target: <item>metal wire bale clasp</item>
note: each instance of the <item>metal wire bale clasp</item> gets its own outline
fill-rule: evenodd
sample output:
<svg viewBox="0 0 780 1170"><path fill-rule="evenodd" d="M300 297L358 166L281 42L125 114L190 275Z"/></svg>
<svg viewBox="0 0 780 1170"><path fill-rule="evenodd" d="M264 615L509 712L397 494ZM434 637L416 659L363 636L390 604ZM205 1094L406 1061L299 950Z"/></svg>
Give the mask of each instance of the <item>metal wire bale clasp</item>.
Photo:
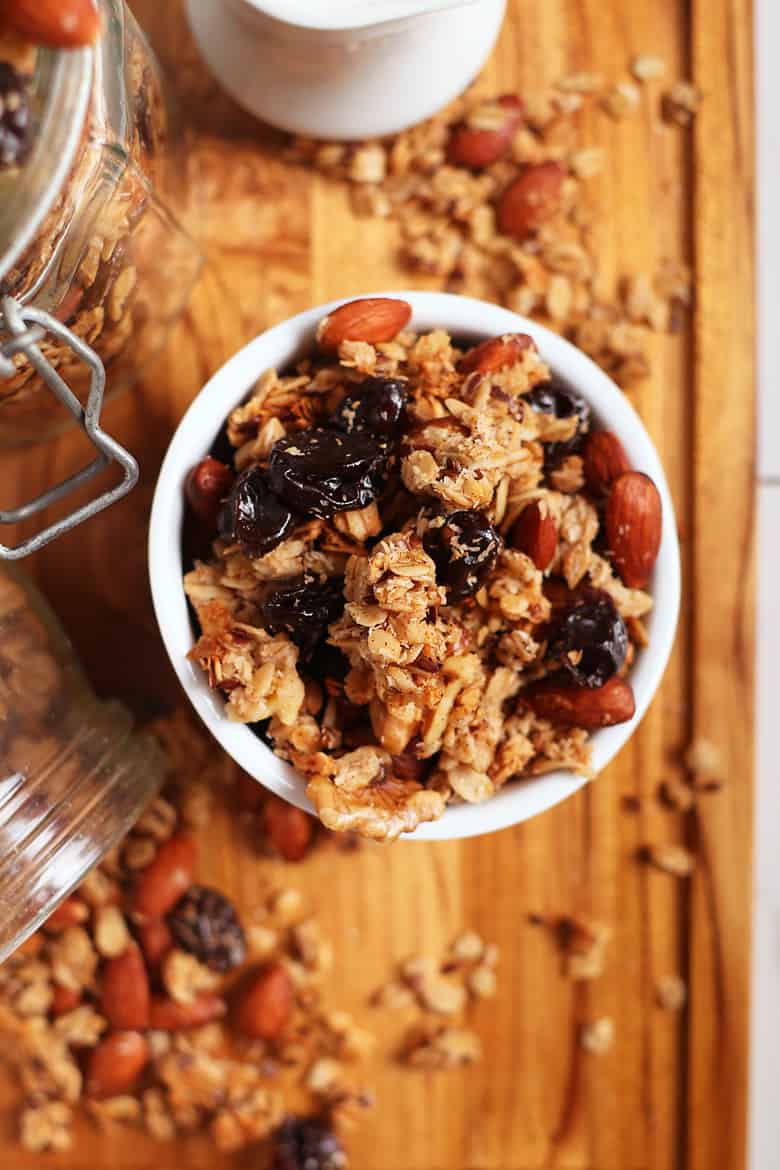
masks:
<svg viewBox="0 0 780 1170"><path fill-rule="evenodd" d="M104 397L106 378L105 368L97 354L70 330L49 314L33 307L23 307L12 297L4 297L0 303L0 334L7 334L7 340L0 342L0 380L13 376L16 371L12 358L22 352L46 385L83 428L97 452L97 456L89 465L31 501L11 510L0 511L0 525L11 525L37 514L74 491L110 464L117 463L124 474L120 483L13 548L0 543L0 560L18 560L38 550L60 535L105 509L126 495L138 482L139 470L136 461L125 449L101 429L100 416ZM90 370L90 386L86 406L82 406L79 400L40 351L38 344L48 333L52 334L71 348Z"/></svg>

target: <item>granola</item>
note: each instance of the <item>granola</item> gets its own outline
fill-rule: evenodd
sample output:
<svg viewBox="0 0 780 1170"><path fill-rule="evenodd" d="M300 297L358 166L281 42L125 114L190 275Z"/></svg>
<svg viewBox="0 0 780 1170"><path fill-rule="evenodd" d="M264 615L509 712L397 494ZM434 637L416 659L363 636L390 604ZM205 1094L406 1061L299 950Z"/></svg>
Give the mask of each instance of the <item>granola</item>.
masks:
<svg viewBox="0 0 780 1170"><path fill-rule="evenodd" d="M348 184L354 209L359 216L396 219L400 230L400 260L409 271L440 276L450 291L464 290L544 321L585 350L627 389L651 374L652 334L678 330L682 311L691 304L691 274L676 263L683 279L672 288L664 278L665 261L657 272L642 276L652 290L655 309L651 318L635 323L626 300L624 280L618 280L613 293L606 284L593 248L592 223L599 210L587 181L603 172L606 151L584 139L581 110L599 109L616 122L635 112L642 97L641 90L663 75L666 63L658 56L643 53L627 64L635 81L626 76L612 82L593 72L570 74L545 90L489 97L470 90L428 121L388 139L358 143L321 142L297 137L290 141L285 157ZM549 211L528 233L509 230L516 217L501 214L505 194L520 179L531 182L544 169L557 168L557 192ZM683 127L693 121L701 96L690 82L679 81L659 98L663 120ZM527 215L518 222L528 227Z"/></svg>
<svg viewBox="0 0 780 1170"><path fill-rule="evenodd" d="M190 656L224 697L226 718L251 724L306 778L308 794L326 828L388 840L442 815L448 802L487 800L506 783L561 767L590 775L589 729L631 717L634 702L624 673L647 640L641 620L653 603L599 539L611 485L591 469L589 405L551 373L530 336L513 334L464 348L439 329L419 336L403 326L383 343L365 339L366 320L409 322L405 302L381 299L346 303L322 323L320 348L289 373L266 372L249 399L228 417L224 435L235 453L232 468L220 463L218 498L209 500L200 464L187 481L187 498L202 536L212 539L212 559L195 563L183 582L201 631ZM563 682L576 687L568 717L548 707ZM620 515L620 549L632 530L631 516ZM599 717L579 708L581 686ZM611 680L619 704L600 690Z"/></svg>
<svg viewBox="0 0 780 1170"><path fill-rule="evenodd" d="M173 910L162 921L139 912L137 894L145 872L125 864L126 847L105 860L27 943L0 968L0 1033L5 1041L2 1058L11 1065L22 1095L18 1121L20 1143L33 1153L69 1149L75 1124L84 1113L109 1133L117 1126L140 1127L163 1143L193 1132L207 1133L218 1149L231 1153L264 1139L283 1140L287 1116L306 1099L316 1118L298 1123L324 1127L322 1134L351 1123L372 1101L361 1081L361 1069L372 1050L375 1037L346 1012L328 1005L322 983L333 962L333 945L295 887L267 888L257 897L246 931L250 954L237 985L211 970L173 941ZM180 761L165 795L152 801L136 825L135 834L154 833L160 847L150 862L185 831L178 790L190 778L186 762ZM255 999L247 1018L244 981L274 968L290 991L290 1011L270 1026L272 1004ZM244 1026L260 1013L265 1020L262 1040ZM161 728L169 742L175 742L181 721L175 718ZM224 907L219 921L201 922L203 935L224 928ZM216 896L198 900L203 916L213 912ZM197 756L197 734L189 740ZM158 862L155 881L163 881Z"/></svg>

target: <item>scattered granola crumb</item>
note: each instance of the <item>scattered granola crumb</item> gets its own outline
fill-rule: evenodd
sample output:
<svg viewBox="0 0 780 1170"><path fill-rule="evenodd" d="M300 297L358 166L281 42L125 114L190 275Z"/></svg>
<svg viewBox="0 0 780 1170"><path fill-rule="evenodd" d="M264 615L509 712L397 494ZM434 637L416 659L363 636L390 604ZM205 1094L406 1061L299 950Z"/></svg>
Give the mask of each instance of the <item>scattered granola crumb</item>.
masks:
<svg viewBox="0 0 780 1170"><path fill-rule="evenodd" d="M595 1055L602 1055L612 1048L615 1036L614 1020L610 1017L602 1017L591 1022L584 1024L580 1032L580 1046L585 1050Z"/></svg>
<svg viewBox="0 0 780 1170"><path fill-rule="evenodd" d="M694 775L697 785L701 780L712 779L722 779L723 773L723 762L721 752L713 742L703 737L699 737L692 742L685 753L684 758L685 765Z"/></svg>
<svg viewBox="0 0 780 1170"><path fill-rule="evenodd" d="M136 917L134 900L140 875L129 839L86 880L84 885L38 933L35 953L14 954L0 971L0 1018L15 1042L3 1052L24 1090L25 1102L19 1114L20 1142L32 1152L68 1149L75 1120L82 1114L107 1131L118 1125L140 1126L152 1137L165 1142L195 1131L208 1135L218 1149L231 1153L268 1139L292 1104L327 1109L330 1127L353 1124L372 1102L372 1094L354 1081L373 1044L373 1036L344 1011L325 1006L322 976L332 961L332 945L296 889L261 890L256 907L257 921L246 929L253 960L268 961L295 974L290 1015L271 1040L255 1040L238 1034L239 1015L226 1012L225 968L211 970L193 954L168 943L168 952L147 954L145 948L160 945ZM112 1085L113 1095L87 1100L80 1062L87 1059L91 1090L97 1091L92 1055L112 1032L107 1017L117 1007L143 1010L144 997L131 986L124 987L125 1004L105 994L104 971L122 955L137 931L139 947L132 950L139 962L153 964L152 1028L145 1031L146 1064L141 1084ZM156 843L182 832L185 816L178 797L197 751L197 735L190 737L164 796L151 804L134 831L134 843L151 842L150 861L156 856ZM225 927L214 896L199 900L198 930L217 935ZM126 980L144 977L136 962ZM176 733L169 723L165 729L175 741Z"/></svg>
<svg viewBox="0 0 780 1170"><path fill-rule="evenodd" d="M494 968L482 965L475 968L468 977L468 988L475 997L480 999L491 998L497 993L497 980Z"/></svg>
<svg viewBox="0 0 780 1170"><path fill-rule="evenodd" d="M622 81L613 86L603 97L602 104L607 113L614 118L619 120L635 112L640 102L640 91L634 83L629 81Z"/></svg>
<svg viewBox="0 0 780 1170"><path fill-rule="evenodd" d="M445 1069L476 1062L482 1058L482 1046L479 1036L474 1032L467 1029L446 1027L432 1032L424 1029L412 1037L405 1051L405 1060L410 1066L425 1069Z"/></svg>
<svg viewBox="0 0 780 1170"><path fill-rule="evenodd" d="M70 1128L72 1117L72 1111L69 1106L60 1101L51 1101L38 1106L24 1109L20 1119L20 1140L24 1148L32 1152L44 1152L49 1150L62 1151L69 1149L72 1143Z"/></svg>
<svg viewBox="0 0 780 1170"><path fill-rule="evenodd" d="M669 89L663 93L661 100L661 108L662 116L666 122L686 128L691 125L701 103L701 91L691 82L682 80L677 82Z"/></svg>
<svg viewBox="0 0 780 1170"><path fill-rule="evenodd" d="M640 859L667 873L680 878L688 877L693 873L695 866L695 859L692 853L682 846L671 844L644 845L639 852Z"/></svg>
<svg viewBox="0 0 780 1170"><path fill-rule="evenodd" d="M631 64L631 72L638 81L645 82L658 79L663 76L666 71L666 62L662 57L650 54L641 54L634 58Z"/></svg>
<svg viewBox="0 0 780 1170"><path fill-rule="evenodd" d="M603 973L606 957L606 949L612 936L612 928L606 924L581 917L564 916L555 923L556 938L563 954L564 966L564 973L573 980L591 980L597 978Z"/></svg>
<svg viewBox="0 0 780 1170"><path fill-rule="evenodd" d="M684 1007L687 999L687 989L685 981L678 974L671 974L659 978L656 984L656 998L660 1007L671 1012L678 1012Z"/></svg>
<svg viewBox="0 0 780 1170"><path fill-rule="evenodd" d="M457 936L452 945L451 952L454 959L466 962L478 960L482 957L485 945L481 937L473 930L467 930Z"/></svg>
<svg viewBox="0 0 780 1170"><path fill-rule="evenodd" d="M659 798L664 805L679 812L688 812L694 807L696 798L695 793L691 786L681 780L676 776L669 776L663 780L659 786L658 792Z"/></svg>

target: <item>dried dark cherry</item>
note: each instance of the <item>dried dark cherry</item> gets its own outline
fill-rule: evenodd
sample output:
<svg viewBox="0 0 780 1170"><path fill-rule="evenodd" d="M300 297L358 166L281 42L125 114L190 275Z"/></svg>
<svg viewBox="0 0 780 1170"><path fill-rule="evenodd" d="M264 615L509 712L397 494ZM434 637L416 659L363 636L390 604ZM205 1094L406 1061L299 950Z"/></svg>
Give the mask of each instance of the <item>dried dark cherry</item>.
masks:
<svg viewBox="0 0 780 1170"><path fill-rule="evenodd" d="M588 588L567 608L556 615L548 646L548 656L562 667L577 685L590 688L601 687L620 670L624 663L628 648L628 636L626 627L611 597L604 591Z"/></svg>
<svg viewBox="0 0 780 1170"><path fill-rule="evenodd" d="M220 892L206 887L195 885L188 890L175 905L168 915L167 920L170 931L177 945L213 970L224 973L240 965L246 956L246 944L244 932L234 907Z"/></svg>
<svg viewBox="0 0 780 1170"><path fill-rule="evenodd" d="M221 536L230 541L237 541L249 556L261 556L275 548L292 530L296 522L294 514L270 489L263 473L259 467L253 466L243 472L236 481L218 516L218 530Z"/></svg>
<svg viewBox="0 0 780 1170"><path fill-rule="evenodd" d="M381 442L391 439L397 434L401 426L408 395L407 383L400 379L369 377L356 386L346 395L333 415L333 425L348 434L355 432L364 432L376 438Z"/></svg>
<svg viewBox="0 0 780 1170"><path fill-rule="evenodd" d="M314 428L295 433L278 441L272 449L269 462L269 481L274 492L296 511L326 519L340 511L363 508L378 496L387 456L373 440L361 433L344 434L338 431Z"/></svg>
<svg viewBox="0 0 780 1170"><path fill-rule="evenodd" d="M343 1149L337 1137L322 1119L291 1116L278 1127L273 1136L271 1170L346 1170L347 1160Z"/></svg>
<svg viewBox="0 0 780 1170"><path fill-rule="evenodd" d="M581 445L590 425L590 406L580 394L568 387L556 377L549 381L538 385L526 395L525 399L533 409L541 413L553 415L558 418L577 417L577 426L574 434L569 440L544 443L546 470L554 470L569 455L577 452Z"/></svg>
<svg viewBox="0 0 780 1170"><path fill-rule="evenodd" d="M7 62L0 62L0 170L8 169L23 163L31 145L32 125L27 87L23 76Z"/></svg>
<svg viewBox="0 0 780 1170"><path fill-rule="evenodd" d="M260 605L268 630L273 633L286 633L299 647L301 660L306 661L310 659L325 636L329 625L341 615L345 604L341 581L332 579L323 583L304 575L270 593Z"/></svg>
<svg viewBox="0 0 780 1170"><path fill-rule="evenodd" d="M445 516L442 524L429 528L423 538L423 547L435 564L438 583L446 587L448 604L457 603L475 594L494 564L502 544L499 534L485 516L476 511L462 510Z"/></svg>

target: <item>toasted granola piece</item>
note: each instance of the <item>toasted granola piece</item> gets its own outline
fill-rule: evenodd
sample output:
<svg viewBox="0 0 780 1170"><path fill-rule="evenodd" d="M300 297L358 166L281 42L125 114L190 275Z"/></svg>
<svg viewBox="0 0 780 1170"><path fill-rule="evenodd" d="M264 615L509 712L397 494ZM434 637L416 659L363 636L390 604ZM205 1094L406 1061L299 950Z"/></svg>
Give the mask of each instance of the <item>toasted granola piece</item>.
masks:
<svg viewBox="0 0 780 1170"><path fill-rule="evenodd" d="M336 831L355 830L376 840L393 840L404 832L410 832L423 822L437 819L444 813L445 801L441 794L425 788L415 781L398 779L392 775L390 755L375 747L362 747L335 760L332 774L316 776L309 781L307 793L326 827Z"/></svg>
<svg viewBox="0 0 780 1170"><path fill-rule="evenodd" d="M592 552L587 570L590 582L593 586L606 592L611 596L621 616L625 619L642 617L653 608L653 599L649 594L639 589L628 588L616 577L608 561Z"/></svg>
<svg viewBox="0 0 780 1170"><path fill-rule="evenodd" d="M482 1058L482 1045L479 1037L475 1032L460 1028L448 1027L434 1029L422 1028L410 1037L405 1056L406 1062L413 1067L425 1069L445 1069L476 1062Z"/></svg>
<svg viewBox="0 0 780 1170"><path fill-rule="evenodd" d="M199 613L203 634L188 655L207 672L211 687L227 692L227 717L234 721L252 723L275 716L284 724L293 724L302 708L305 695L304 684L297 671L298 649L285 635L271 636L263 629L234 621L229 612L220 602L215 601L204 606Z"/></svg>

